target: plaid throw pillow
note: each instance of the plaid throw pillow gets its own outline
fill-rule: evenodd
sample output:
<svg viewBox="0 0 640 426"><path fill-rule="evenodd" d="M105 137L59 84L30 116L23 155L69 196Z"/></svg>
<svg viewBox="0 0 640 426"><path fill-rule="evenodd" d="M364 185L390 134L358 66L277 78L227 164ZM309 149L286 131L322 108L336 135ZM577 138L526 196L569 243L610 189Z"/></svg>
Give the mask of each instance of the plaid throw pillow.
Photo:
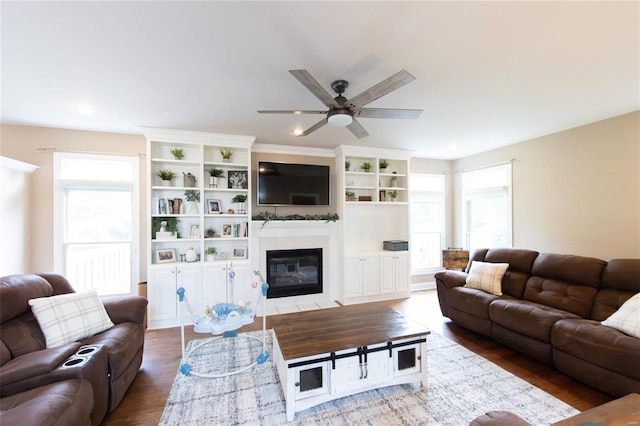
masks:
<svg viewBox="0 0 640 426"><path fill-rule="evenodd" d="M509 265L508 263L491 263L475 261L472 261L471 267L467 277L465 287L469 288L482 290L497 295L502 295L501 288L502 279Z"/></svg>
<svg viewBox="0 0 640 426"><path fill-rule="evenodd" d="M604 321L602 321L602 324L616 329L624 333L635 337L640 338L640 292L626 301L617 311Z"/></svg>
<svg viewBox="0 0 640 426"><path fill-rule="evenodd" d="M96 292L73 293L34 299L29 300L29 304L45 337L47 348L51 348L92 336L114 326Z"/></svg>

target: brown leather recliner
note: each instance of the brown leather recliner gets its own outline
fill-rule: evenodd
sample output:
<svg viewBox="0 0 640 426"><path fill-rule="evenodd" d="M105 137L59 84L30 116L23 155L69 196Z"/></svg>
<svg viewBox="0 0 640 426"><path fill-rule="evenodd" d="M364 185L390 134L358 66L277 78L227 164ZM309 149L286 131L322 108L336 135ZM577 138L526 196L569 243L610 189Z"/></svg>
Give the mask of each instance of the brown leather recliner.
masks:
<svg viewBox="0 0 640 426"><path fill-rule="evenodd" d="M144 324L147 300L137 296L128 296L103 299L103 305L115 326L93 336L53 348L46 348L44 336L28 304L30 299L75 292L69 282L61 275L50 273L14 275L0 278L0 396L4 398L47 385L71 379L83 379L89 382L93 392L93 409L91 413L91 423L96 425L119 404L141 366L144 341Z"/></svg>
<svg viewBox="0 0 640 426"><path fill-rule="evenodd" d="M614 396L621 396L633 392L640 393L640 339L600 323L619 309L626 300L640 291L640 259L616 259L608 261L587 257L558 254L540 254L534 251L519 249L496 248L477 250L468 262L477 261L510 264L502 280L501 296L480 290L464 287L467 273L458 271L443 271L435 274L439 302L442 314L461 326L493 338L514 349L540 361L554 366L564 373Z"/></svg>

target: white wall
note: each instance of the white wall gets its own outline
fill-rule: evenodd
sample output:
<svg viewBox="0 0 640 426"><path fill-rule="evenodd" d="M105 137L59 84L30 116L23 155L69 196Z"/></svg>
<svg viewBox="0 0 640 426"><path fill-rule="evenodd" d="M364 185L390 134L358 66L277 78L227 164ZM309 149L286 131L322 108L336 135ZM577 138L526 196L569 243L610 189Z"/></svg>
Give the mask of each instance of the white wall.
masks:
<svg viewBox="0 0 640 426"><path fill-rule="evenodd" d="M640 258L640 111L631 113L454 161L456 201L460 198L460 171L513 160L513 235L514 247L532 249L536 251L591 256L607 260L614 258ZM460 233L460 206L456 205L454 219L457 245L461 245L463 239Z"/></svg>
<svg viewBox="0 0 640 426"><path fill-rule="evenodd" d="M29 164L5 157L0 157L0 181L3 187L0 200L3 207L0 211L0 235L2 235L0 247L0 276L27 273L31 272L29 267L31 258L30 241L32 236L30 231L29 220L31 213L30 197L31 189L31 174L38 168Z"/></svg>

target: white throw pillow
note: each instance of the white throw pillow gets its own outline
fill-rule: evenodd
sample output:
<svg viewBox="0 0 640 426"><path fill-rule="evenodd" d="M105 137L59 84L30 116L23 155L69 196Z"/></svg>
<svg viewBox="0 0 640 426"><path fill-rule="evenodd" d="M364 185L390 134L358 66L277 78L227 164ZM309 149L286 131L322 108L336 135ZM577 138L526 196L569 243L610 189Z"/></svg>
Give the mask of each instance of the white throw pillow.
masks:
<svg viewBox="0 0 640 426"><path fill-rule="evenodd" d="M497 295L502 295L501 288L502 279L509 265L508 263L490 263L486 262L472 261L470 270L466 279L466 283L464 287L482 290Z"/></svg>
<svg viewBox="0 0 640 426"><path fill-rule="evenodd" d="M47 348L51 348L92 336L114 326L95 290L81 293L72 293L29 300L29 304L45 337Z"/></svg>
<svg viewBox="0 0 640 426"><path fill-rule="evenodd" d="M629 335L640 338L640 292L629 299L614 313L608 318L602 322L603 325L611 327Z"/></svg>

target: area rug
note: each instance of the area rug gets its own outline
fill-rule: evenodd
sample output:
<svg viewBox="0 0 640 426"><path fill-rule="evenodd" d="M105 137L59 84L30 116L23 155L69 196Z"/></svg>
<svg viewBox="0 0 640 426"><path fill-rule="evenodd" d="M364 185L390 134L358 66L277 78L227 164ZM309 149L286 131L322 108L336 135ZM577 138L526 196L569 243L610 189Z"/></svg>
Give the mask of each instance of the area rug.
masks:
<svg viewBox="0 0 640 426"><path fill-rule="evenodd" d="M426 392L417 384L395 385L354 395L322 404L296 414L293 422L287 423L284 398L272 357L267 361L239 374L221 378L203 378L178 372L160 421L161 425L301 425L465 425L478 416L492 410L509 410L534 425L546 425L577 414L577 410L452 341L432 332L428 338L428 384ZM262 351L261 343L252 338L221 339L198 350L188 360L193 372L216 374L250 365ZM271 354L271 333L267 332L267 348ZM202 341L196 340L189 343L188 348ZM249 333L260 337L261 332Z"/></svg>

